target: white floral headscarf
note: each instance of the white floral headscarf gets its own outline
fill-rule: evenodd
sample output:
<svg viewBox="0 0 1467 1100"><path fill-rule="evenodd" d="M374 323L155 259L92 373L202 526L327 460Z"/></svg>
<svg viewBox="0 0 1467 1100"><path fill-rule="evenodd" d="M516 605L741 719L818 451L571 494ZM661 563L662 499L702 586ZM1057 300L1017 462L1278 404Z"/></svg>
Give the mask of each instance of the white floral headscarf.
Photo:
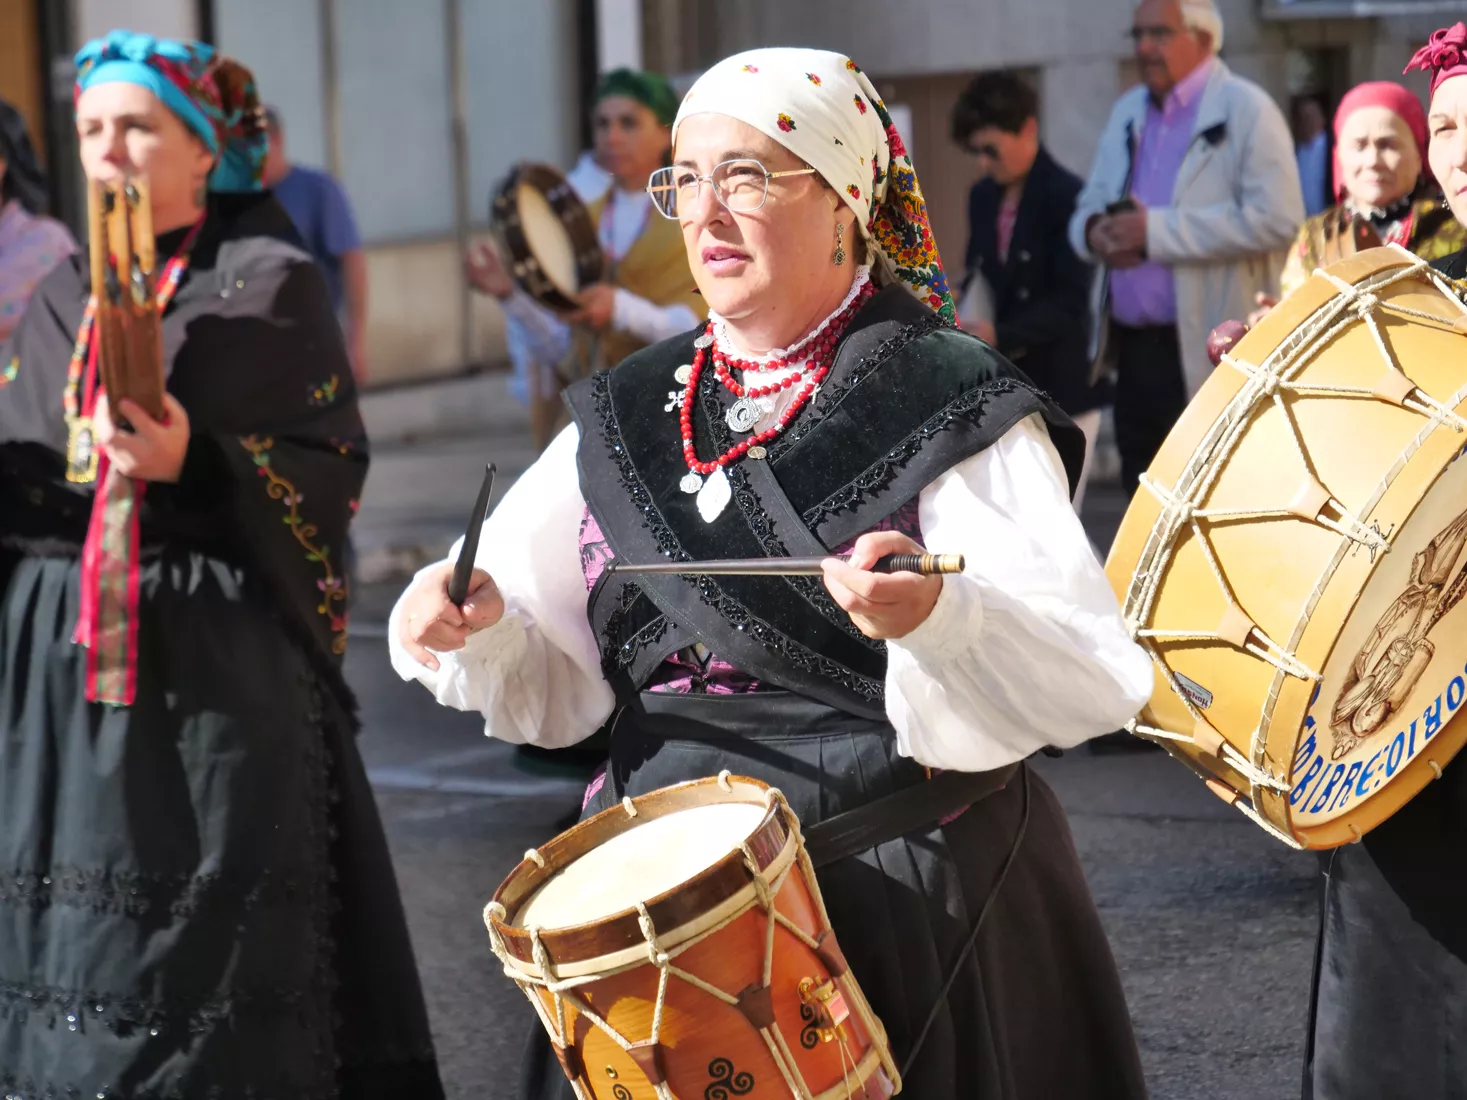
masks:
<svg viewBox="0 0 1467 1100"><path fill-rule="evenodd" d="M956 310L933 238L925 204L910 157L873 84L853 61L843 55L814 49L770 48L750 51L723 60L700 77L684 99L673 127L674 142L683 119L699 113L717 113L740 120L774 139L819 172L856 214L857 224L870 246L881 283L901 282L919 299L953 323Z"/></svg>

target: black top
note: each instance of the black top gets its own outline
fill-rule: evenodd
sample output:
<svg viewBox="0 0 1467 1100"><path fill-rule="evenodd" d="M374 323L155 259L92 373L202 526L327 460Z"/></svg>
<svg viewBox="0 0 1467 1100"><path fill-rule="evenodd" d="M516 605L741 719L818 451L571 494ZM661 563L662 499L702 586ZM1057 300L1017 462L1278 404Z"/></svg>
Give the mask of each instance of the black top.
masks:
<svg viewBox="0 0 1467 1100"><path fill-rule="evenodd" d="M366 441L345 346L324 282L283 209L268 194L214 196L188 266L162 321L166 385L190 416L191 440L178 484L147 483L140 519L143 549L180 540L243 566L264 580L273 605L345 703L351 699L339 671L346 635L342 547L368 463ZM0 540L12 547L80 552L95 486L65 481L63 397L69 361L90 289L89 259L84 252L65 260L40 283L0 360L0 502ZM160 238L160 256L170 254L185 234L183 230Z"/></svg>
<svg viewBox="0 0 1467 1100"><path fill-rule="evenodd" d="M1454 279L1467 279L1467 248L1434 261L1432 266L1443 273Z"/></svg>
<svg viewBox="0 0 1467 1100"><path fill-rule="evenodd" d="M780 438L768 445L768 461L745 459L727 467L733 500L713 522L705 522L679 483L685 475L678 414L664 409L678 366L692 362L697 330L638 352L613 369L571 386L566 397L582 433L578 458L582 492L617 558L638 561L825 554L888 517L945 471L984 449L1031 412L1043 414L1073 483L1083 461L1084 438L1062 411L1001 357L971 335L948 326L900 287L889 287L865 305L842 337L823 389ZM885 647L861 634L814 577L720 577L642 576L633 581L607 572L591 596L590 612L608 678L623 698L641 686L665 657L697 641L747 674L858 715L884 717ZM694 442L700 457L722 454L734 440L722 417L732 398L710 370L702 376L694 418Z"/></svg>
<svg viewBox="0 0 1467 1100"><path fill-rule="evenodd" d="M969 192L970 237L965 260L965 272L980 271L993 290L998 349L1072 416L1103 404L1103 392L1090 384L1087 322L1092 269L1073 252L1067 230L1083 182L1060 165L1042 146L1025 182L1006 260L999 255L997 221L1004 188L990 179L981 180Z"/></svg>

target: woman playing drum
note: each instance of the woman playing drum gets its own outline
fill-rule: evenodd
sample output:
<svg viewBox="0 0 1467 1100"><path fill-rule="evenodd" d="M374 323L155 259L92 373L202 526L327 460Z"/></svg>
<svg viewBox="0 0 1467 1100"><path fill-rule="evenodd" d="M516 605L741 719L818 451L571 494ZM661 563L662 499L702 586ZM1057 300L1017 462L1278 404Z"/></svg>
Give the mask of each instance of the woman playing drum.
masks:
<svg viewBox="0 0 1467 1100"><path fill-rule="evenodd" d="M1442 770L1442 775L1360 842L1325 853L1321 928L1314 983L1303 1095L1306 1100L1363 1100L1387 1097L1439 1100L1459 1096L1467 1079L1467 1047L1463 1041L1467 994L1467 765L1460 757ZM1458 223L1467 227L1467 24L1436 31L1408 68L1432 73L1432 95L1428 113L1430 166ZM1442 612L1467 592L1467 537L1457 524L1443 532L1433 555L1414 570ZM1467 250L1437 260L1433 265L1455 279L1467 279Z"/></svg>
<svg viewBox="0 0 1467 1100"><path fill-rule="evenodd" d="M910 1097L1143 1097L1144 1088L1119 978L1055 797L1021 761L1047 745L1072 746L1130 719L1151 692L1148 661L1131 641L1068 499L1084 441L1064 415L985 344L951 326L953 307L910 159L871 83L848 58L816 50L772 49L735 56L709 70L684 100L675 129L674 165L650 181L661 214L678 224L712 320L569 389L574 419L485 525L471 594L460 609L446 600L447 563L424 569L392 612L393 666L453 707L483 711L493 737L566 746L612 724L609 768L588 792L588 812L672 784L729 770L778 785L807 827L852 810L918 798L927 817L915 831L872 829L819 876L842 949L888 1033ZM635 584L609 562L828 554L845 547L851 562L827 561L822 582L808 577L643 577ZM943 577L868 572L880 555L917 549L918 537L938 551L966 554L966 574ZM964 773L961 784L1017 764L1003 789L946 803L923 795L932 769ZM541 1098L570 1095L544 1034L537 1034L519 1096ZM975 953L963 949L985 911Z"/></svg>
<svg viewBox="0 0 1467 1100"><path fill-rule="evenodd" d="M382 829L355 742L354 701L341 672L346 630L340 549L368 465L349 363L325 284L280 206L258 189L266 139L250 73L208 47L116 31L77 55L76 113L82 168L94 182L144 177L156 239L166 417L157 419L124 398L110 407L97 382L99 337L86 257L65 261L43 280L3 359L0 406L0 1095L34 1097L442 1097L424 1006ZM81 437L91 435L103 453L82 454Z"/></svg>
<svg viewBox="0 0 1467 1100"><path fill-rule="evenodd" d="M563 377L577 378L596 368L613 365L632 352L692 327L703 312L676 225L656 216L644 187L649 174L666 163L677 97L665 79L654 73L621 69L608 74L597 88L593 119L598 159L612 172L616 186L589 207L608 266L607 280L582 290L579 311L561 319L515 287L493 249L482 245L469 257L468 272L472 286L500 300L510 319L512 342L532 361L555 368ZM532 375L532 417L541 447L558 421L564 423L556 373L542 369L538 376ZM599 334L599 347L586 337L587 332Z"/></svg>

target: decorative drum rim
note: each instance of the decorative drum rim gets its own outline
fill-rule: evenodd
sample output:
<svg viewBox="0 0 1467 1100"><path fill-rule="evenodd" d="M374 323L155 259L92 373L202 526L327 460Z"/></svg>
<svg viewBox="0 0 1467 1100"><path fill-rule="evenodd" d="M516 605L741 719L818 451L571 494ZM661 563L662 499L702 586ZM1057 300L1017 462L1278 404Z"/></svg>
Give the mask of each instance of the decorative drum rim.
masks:
<svg viewBox="0 0 1467 1100"><path fill-rule="evenodd" d="M533 943L536 934L558 976L569 977L600 973L646 958L646 939L636 907L580 924L532 930L512 923L539 889L566 867L600 847L605 841L647 821L718 802L738 802L765 805L765 813L745 842L762 872L773 879L797 856L798 836L789 826L777 788L750 777L730 776L693 780L626 800L583 821L530 853L505 878L486 909L486 920L502 940L509 961L529 974L543 976L535 960ZM720 922L723 915L747 904L755 889L742 850L735 847L698 874L643 902L655 927L661 930L659 942L670 948Z"/></svg>

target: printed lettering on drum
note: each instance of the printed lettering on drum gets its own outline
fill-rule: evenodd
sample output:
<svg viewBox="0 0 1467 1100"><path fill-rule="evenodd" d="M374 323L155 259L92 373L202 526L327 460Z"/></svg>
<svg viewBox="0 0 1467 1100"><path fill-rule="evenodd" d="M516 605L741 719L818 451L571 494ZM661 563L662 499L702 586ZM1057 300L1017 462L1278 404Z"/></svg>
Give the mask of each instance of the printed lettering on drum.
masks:
<svg viewBox="0 0 1467 1100"><path fill-rule="evenodd" d="M1299 825L1316 825L1337 819L1358 802L1376 793L1419 755L1444 766L1449 756L1432 757L1429 751L1439 733L1467 702L1467 545L1467 464L1458 456L1395 537L1390 551L1377 563L1376 574L1347 623L1324 670L1324 681L1315 691L1291 773L1290 806Z"/></svg>

